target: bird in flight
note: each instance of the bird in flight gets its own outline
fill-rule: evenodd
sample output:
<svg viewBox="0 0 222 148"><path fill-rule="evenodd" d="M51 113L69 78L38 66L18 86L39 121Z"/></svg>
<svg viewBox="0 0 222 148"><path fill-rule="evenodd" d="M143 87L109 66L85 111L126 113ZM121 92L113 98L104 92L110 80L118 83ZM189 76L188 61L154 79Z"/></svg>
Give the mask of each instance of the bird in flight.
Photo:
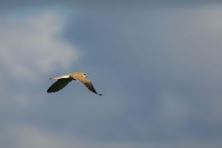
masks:
<svg viewBox="0 0 222 148"><path fill-rule="evenodd" d="M87 74L83 72L74 72L72 73L52 78L49 79L56 80L56 82L55 82L48 88L47 92L49 93L53 93L58 91L64 88L67 84L73 80L79 81L80 82L86 86L84 87L86 87L92 92L100 96L102 96L102 94L98 93L97 92L94 87L92 83L88 78Z"/></svg>

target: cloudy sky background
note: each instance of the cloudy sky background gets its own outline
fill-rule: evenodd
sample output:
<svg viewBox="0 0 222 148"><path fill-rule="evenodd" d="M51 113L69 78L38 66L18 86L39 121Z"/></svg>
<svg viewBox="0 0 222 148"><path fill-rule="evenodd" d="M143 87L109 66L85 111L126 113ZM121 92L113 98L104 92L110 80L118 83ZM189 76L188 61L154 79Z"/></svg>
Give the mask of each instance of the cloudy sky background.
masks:
<svg viewBox="0 0 222 148"><path fill-rule="evenodd" d="M145 148L149 147L166 148L188 147L195 148L217 148L222 146L222 65L222 19L222 3L205 1L201 3L197 1L152 1L146 2L140 1L136 2L116 1L67 1L59 2L55 1L33 2L22 0L18 1L0 1L0 65L1 71L0 76L0 147L11 148L35 148L39 147L46 148L70 148L74 147L85 148ZM53 82L47 79L52 76L56 76L71 71L84 71L88 73L98 91L104 94L101 98L87 91L83 86L70 83L68 87L56 94L47 94L46 89Z"/></svg>

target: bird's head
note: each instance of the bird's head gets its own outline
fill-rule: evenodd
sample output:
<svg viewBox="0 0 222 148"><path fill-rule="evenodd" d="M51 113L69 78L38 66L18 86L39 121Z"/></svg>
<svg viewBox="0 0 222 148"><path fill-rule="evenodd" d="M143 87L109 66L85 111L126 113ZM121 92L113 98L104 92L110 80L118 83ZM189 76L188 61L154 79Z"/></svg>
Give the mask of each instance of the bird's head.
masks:
<svg viewBox="0 0 222 148"><path fill-rule="evenodd" d="M89 76L85 73L81 73L84 78L87 78Z"/></svg>

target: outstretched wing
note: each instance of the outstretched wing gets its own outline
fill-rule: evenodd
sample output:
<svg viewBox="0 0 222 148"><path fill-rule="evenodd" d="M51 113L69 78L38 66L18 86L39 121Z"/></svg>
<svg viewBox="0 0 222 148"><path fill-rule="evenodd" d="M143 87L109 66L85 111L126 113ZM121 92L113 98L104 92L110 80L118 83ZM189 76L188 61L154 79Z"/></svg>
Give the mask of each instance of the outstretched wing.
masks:
<svg viewBox="0 0 222 148"><path fill-rule="evenodd" d="M89 90L96 94L100 96L102 96L102 94L97 93L97 92L94 87L92 83L89 79L82 77L79 79L78 80L84 84Z"/></svg>
<svg viewBox="0 0 222 148"><path fill-rule="evenodd" d="M67 78L63 78L57 79L57 81L50 86L47 91L49 93L56 92L60 90L65 87L68 83L72 81L73 80L69 77Z"/></svg>
<svg viewBox="0 0 222 148"><path fill-rule="evenodd" d="M70 74L66 75L50 78L50 79L57 80L62 79L66 79L70 78Z"/></svg>

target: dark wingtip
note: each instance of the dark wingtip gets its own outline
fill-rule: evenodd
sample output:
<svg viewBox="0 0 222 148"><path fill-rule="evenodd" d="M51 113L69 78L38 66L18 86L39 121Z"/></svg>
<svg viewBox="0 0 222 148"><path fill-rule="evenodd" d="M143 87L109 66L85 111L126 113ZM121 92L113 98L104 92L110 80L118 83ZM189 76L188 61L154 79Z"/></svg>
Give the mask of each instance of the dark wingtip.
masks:
<svg viewBox="0 0 222 148"><path fill-rule="evenodd" d="M102 96L102 94L97 94L100 96Z"/></svg>
<svg viewBox="0 0 222 148"><path fill-rule="evenodd" d="M48 88L47 93L53 93L53 91L49 89Z"/></svg>

